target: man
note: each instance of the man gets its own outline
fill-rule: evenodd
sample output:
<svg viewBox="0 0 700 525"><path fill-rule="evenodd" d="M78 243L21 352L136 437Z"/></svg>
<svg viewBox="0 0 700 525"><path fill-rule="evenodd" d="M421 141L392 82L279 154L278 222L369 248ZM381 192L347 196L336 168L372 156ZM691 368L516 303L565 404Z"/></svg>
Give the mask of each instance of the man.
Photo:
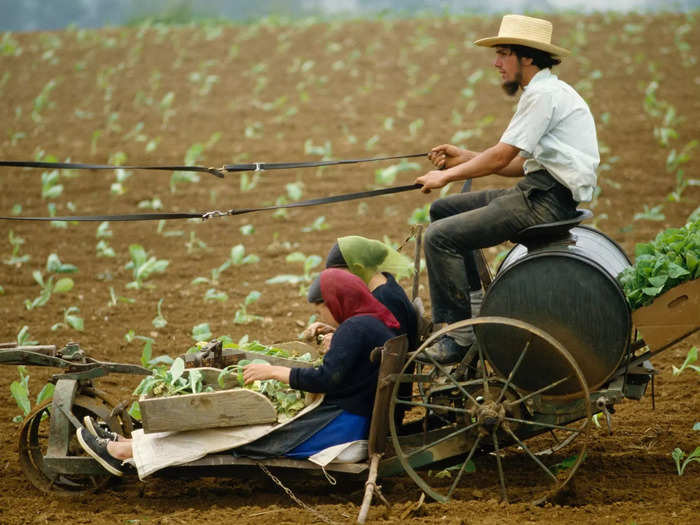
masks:
<svg viewBox="0 0 700 525"><path fill-rule="evenodd" d="M473 152L447 144L434 147L428 156L437 169L416 179L425 194L452 181L472 179L495 173L507 177L525 177L510 189L455 194L437 200L430 206L431 224L425 234L425 248L434 323L452 323L471 317L467 274L476 272L473 250L499 244L523 229L534 225L573 218L578 202L591 200L596 184L596 169L599 163L595 124L588 106L572 87L558 79L550 70L570 51L551 44L552 24L545 20L517 15L505 15L502 20L498 36L475 41L476 45L495 48L496 58L494 65L501 75L503 89L513 97L521 87L523 91L515 114L498 143L482 152ZM437 340L425 351L442 364L459 361L473 342L473 333L469 328L451 332Z"/></svg>

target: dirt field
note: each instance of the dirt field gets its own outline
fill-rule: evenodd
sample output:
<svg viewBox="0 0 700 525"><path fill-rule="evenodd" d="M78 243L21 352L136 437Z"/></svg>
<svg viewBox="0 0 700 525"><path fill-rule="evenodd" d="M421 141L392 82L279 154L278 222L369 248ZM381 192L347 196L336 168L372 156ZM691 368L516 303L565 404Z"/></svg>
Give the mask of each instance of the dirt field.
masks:
<svg viewBox="0 0 700 525"><path fill-rule="evenodd" d="M499 20L474 18L279 24L273 21L237 27L175 28L161 27L5 35L0 42L0 120L6 128L0 139L0 160L50 159L108 163L121 151L127 163L182 164L187 151L203 147L194 163L209 166L236 162L318 160L324 153L337 159L423 152L463 131L457 142L478 150L495 143L510 119L516 101L501 93L489 51L470 46L470 41L496 32ZM267 343L294 339L312 314L296 286L264 283L277 274L302 274L302 264L284 261L292 250L324 257L336 237L352 234L401 242L408 236L410 214L436 197L410 192L363 201L291 210L283 218L267 212L195 222L188 221L112 223L106 240L116 256L97 257L96 223L69 224L65 229L42 223L0 221L0 250L4 261L12 255L9 232L24 239L18 254L32 257L22 264L0 264L0 341L12 341L26 324L33 341L59 345L76 340L95 359L139 363L143 341L124 339L127 332L154 338L154 355L183 353L192 343L192 327L208 322L213 335L248 336ZM666 199L677 185L677 168L667 171L667 155L700 137L700 68L696 57L700 34L695 16L571 16L555 18L555 41L575 52L556 70L586 97L597 120L602 159L594 225L617 242L632 256L636 242L648 241L664 228L681 225L700 202L700 186L688 186L677 203ZM487 497L441 504L429 502L408 514L421 492L409 478L385 479L384 492L394 507L388 518L376 504L369 515L372 522L461 523L698 523L700 464L693 463L680 478L669 453L677 446L688 452L700 444L700 433L690 430L700 416L697 375L691 369L676 377L670 372L700 340L697 333L657 358L656 409L651 411L651 397L621 404L613 418L613 436L594 428L588 454L563 505L505 505ZM0 523L257 523L272 519L281 524L319 521L257 472L235 479L124 481L93 495L68 500L42 494L24 478L17 459L18 409L8 387L18 377L16 367L0 367ZM57 215L138 213L140 202L160 199L164 211L204 211L267 205L287 194L286 184L301 183L304 199L375 188L375 170L385 163L262 173L256 187L243 192L237 175L174 184L168 172L134 172L116 188L117 174L108 171L62 173L58 181L42 180L41 171L3 168L0 174L0 215L9 215L18 203L24 216L44 216L53 202ZM354 520L362 497L363 479L342 479L332 488L322 479L299 475L284 480L303 501L337 523ZM53 295L45 305L27 311L24 303L40 294L31 272L39 269L47 279L46 260L51 253L78 267L71 292ZM137 243L170 266L144 281L154 287L130 289L129 245ZM192 279L211 276L240 242L261 261L225 269L216 283L192 285ZM100 387L126 400L138 379L112 375L99 381ZM234 324L235 311L253 289L263 294L247 311L265 319L248 324ZM51 329L71 306L78 307L85 326L82 333L66 327ZM53 370L31 368L30 390L35 396ZM407 184L430 167L421 159L416 170L401 170L393 184ZM696 149L681 167L687 180L700 173L700 156ZM493 176L475 181L475 188L504 187L513 182ZM663 204L664 220L634 218ZM228 294L228 301L204 301L208 287ZM167 326L153 326L160 298ZM427 277L422 274L420 295L427 301ZM244 224L255 227L251 236L239 230ZM507 246L488 251L492 261Z"/></svg>

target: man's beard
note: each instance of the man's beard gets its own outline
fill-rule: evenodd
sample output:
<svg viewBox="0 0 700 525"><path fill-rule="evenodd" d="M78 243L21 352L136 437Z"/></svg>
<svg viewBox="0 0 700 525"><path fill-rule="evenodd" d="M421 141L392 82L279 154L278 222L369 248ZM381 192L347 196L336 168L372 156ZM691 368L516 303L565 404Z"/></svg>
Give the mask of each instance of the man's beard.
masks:
<svg viewBox="0 0 700 525"><path fill-rule="evenodd" d="M515 79L511 81L506 81L502 83L502 87L506 94L510 96L514 96L517 92L520 86L522 79L522 74L521 70L518 70L515 75Z"/></svg>

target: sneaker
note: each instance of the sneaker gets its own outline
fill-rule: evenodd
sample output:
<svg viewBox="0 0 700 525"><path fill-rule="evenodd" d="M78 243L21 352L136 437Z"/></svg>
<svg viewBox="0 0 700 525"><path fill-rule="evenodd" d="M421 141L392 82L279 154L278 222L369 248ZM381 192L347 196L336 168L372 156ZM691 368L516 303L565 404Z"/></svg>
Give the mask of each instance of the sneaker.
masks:
<svg viewBox="0 0 700 525"><path fill-rule="evenodd" d="M96 422L91 416L87 415L83 418L84 425L88 432L94 436L111 441L118 441L118 434L109 430L105 428L101 425Z"/></svg>
<svg viewBox="0 0 700 525"><path fill-rule="evenodd" d="M442 336L436 340L429 346L422 351L419 357L421 361L426 362L433 360L440 364L447 364L456 363L462 360L469 348L460 345L452 338L448 336Z"/></svg>
<svg viewBox="0 0 700 525"><path fill-rule="evenodd" d="M123 476L126 469L122 461L110 455L107 449L108 440L94 436L85 428L82 427L76 430L76 437L82 448L104 468L110 473L116 476Z"/></svg>

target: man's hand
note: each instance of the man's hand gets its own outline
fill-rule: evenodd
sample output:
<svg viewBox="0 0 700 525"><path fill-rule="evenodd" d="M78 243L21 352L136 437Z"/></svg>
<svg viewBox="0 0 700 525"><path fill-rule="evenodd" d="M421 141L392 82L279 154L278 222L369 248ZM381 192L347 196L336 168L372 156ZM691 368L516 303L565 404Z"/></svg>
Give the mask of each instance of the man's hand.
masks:
<svg viewBox="0 0 700 525"><path fill-rule="evenodd" d="M468 159L463 158L467 151L450 144L443 144L435 147L428 153L428 158L437 169L445 169L450 168Z"/></svg>
<svg viewBox="0 0 700 525"><path fill-rule="evenodd" d="M433 189L437 189L442 187L449 182L446 178L444 171L433 170L415 179L415 184L422 184L421 192L425 193L429 193Z"/></svg>

